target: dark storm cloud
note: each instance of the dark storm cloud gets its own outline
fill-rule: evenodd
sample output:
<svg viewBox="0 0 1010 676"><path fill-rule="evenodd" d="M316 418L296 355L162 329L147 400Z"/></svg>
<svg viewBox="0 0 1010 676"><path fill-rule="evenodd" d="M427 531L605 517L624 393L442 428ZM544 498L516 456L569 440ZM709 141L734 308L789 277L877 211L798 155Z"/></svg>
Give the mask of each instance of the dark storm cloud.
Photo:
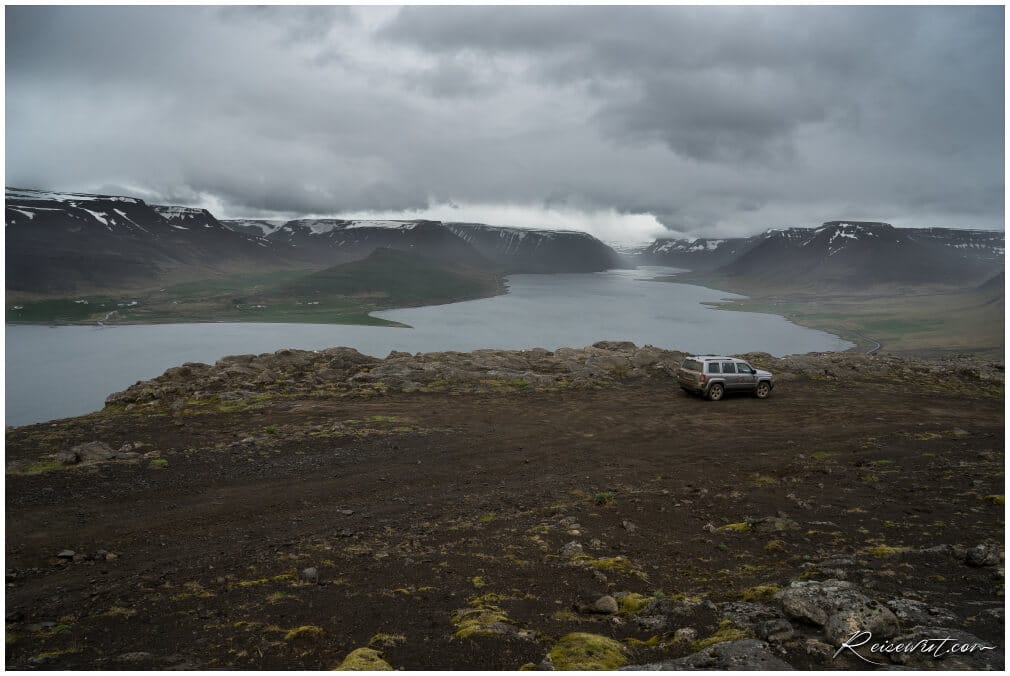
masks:
<svg viewBox="0 0 1010 676"><path fill-rule="evenodd" d="M8 7L7 15L7 183L80 190L112 186L155 200L215 204L231 215L417 211L453 204L464 219L479 204L489 219L525 207L532 222L564 210L641 229L646 214L676 232L721 235L859 216L908 224L1003 227L1003 8L499 7L330 8L326 7Z"/></svg>

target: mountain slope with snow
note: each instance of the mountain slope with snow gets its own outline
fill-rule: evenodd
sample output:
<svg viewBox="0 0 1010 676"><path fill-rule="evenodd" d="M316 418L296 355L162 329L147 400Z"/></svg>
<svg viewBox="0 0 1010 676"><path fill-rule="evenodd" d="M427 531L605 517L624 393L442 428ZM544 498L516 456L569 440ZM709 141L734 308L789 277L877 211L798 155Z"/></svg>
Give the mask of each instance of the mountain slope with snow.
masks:
<svg viewBox="0 0 1010 676"><path fill-rule="evenodd" d="M254 238L227 229L205 210L152 206L137 198L7 188L5 201L6 287L9 291L44 293L126 288L155 284L163 279L229 271L244 265L276 266L284 260L271 244L262 238Z"/></svg>
<svg viewBox="0 0 1010 676"><path fill-rule="evenodd" d="M926 236L920 231L899 229L885 223L830 221L815 229L795 228L768 231L754 238L743 254L714 271L721 276L778 286L852 288L887 284L944 285L976 284L990 277L1002 267L1002 255L990 257L970 255L941 241L952 234ZM992 244L992 238L987 236L984 240ZM965 230L963 237L971 239Z"/></svg>

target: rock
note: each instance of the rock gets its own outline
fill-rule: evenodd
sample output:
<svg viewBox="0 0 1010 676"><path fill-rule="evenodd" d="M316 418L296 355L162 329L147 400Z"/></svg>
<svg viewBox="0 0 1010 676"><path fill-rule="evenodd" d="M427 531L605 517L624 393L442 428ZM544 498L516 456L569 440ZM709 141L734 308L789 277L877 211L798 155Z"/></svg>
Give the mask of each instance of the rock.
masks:
<svg viewBox="0 0 1010 676"><path fill-rule="evenodd" d="M625 519L622 523L623 528L630 533L634 533L637 529L634 523L633 523Z"/></svg>
<svg viewBox="0 0 1010 676"><path fill-rule="evenodd" d="M338 513L344 516L350 516L354 514L354 511L349 509L338 509L337 512Z"/></svg>
<svg viewBox="0 0 1010 676"><path fill-rule="evenodd" d="M154 656L148 652L139 651L135 652L123 653L114 658L116 662L123 662L132 663L145 661L153 659Z"/></svg>
<svg viewBox="0 0 1010 676"><path fill-rule="evenodd" d="M958 617L946 609L938 607L932 607L923 602L905 598L890 599L886 604L904 626L931 625L955 626L961 622Z"/></svg>
<svg viewBox="0 0 1010 676"><path fill-rule="evenodd" d="M870 631L875 638L886 638L895 635L899 630L898 619L890 609L861 593L856 586L849 582L837 580L821 581L794 581L778 595L785 615L823 628L825 637L836 647L858 631Z"/></svg>
<svg viewBox="0 0 1010 676"><path fill-rule="evenodd" d="M673 642L677 644L689 644L694 642L698 637L698 632L693 628L689 627L686 627L675 630L673 637Z"/></svg>
<svg viewBox="0 0 1010 676"><path fill-rule="evenodd" d="M917 626L907 633L889 640L890 644L923 645L919 642L932 640L931 644L943 647L943 654L938 656L923 650L895 651L887 655L891 662L915 669L968 670L1004 670L1005 650L998 645L956 628L934 627L930 628ZM977 646L976 650L951 650L955 644L959 646ZM875 661L885 661L878 655L868 657ZM993 649L982 649L983 645Z"/></svg>
<svg viewBox="0 0 1010 676"><path fill-rule="evenodd" d="M81 462L81 457L76 451L64 451L52 454L53 460L63 465L73 465Z"/></svg>
<svg viewBox="0 0 1010 676"><path fill-rule="evenodd" d="M560 548L559 552L561 556L568 558L573 558L583 553L583 547L578 541L571 541Z"/></svg>
<svg viewBox="0 0 1010 676"><path fill-rule="evenodd" d="M96 441L75 445L71 450L71 452L77 453L83 462L95 462L109 460L116 457L116 452L107 443Z"/></svg>
<svg viewBox="0 0 1010 676"><path fill-rule="evenodd" d="M780 643L788 640L792 638L794 634L794 629L792 625L788 620L782 619L773 619L764 621L755 626L755 633L757 637L763 640L774 643Z"/></svg>
<svg viewBox="0 0 1010 676"><path fill-rule="evenodd" d="M319 582L319 575L317 567L310 567L301 571L301 576L302 580L309 583L316 584Z"/></svg>
<svg viewBox="0 0 1010 676"><path fill-rule="evenodd" d="M623 670L792 670L792 666L775 655L767 643L752 638L715 644L701 651L686 657L654 663L623 668Z"/></svg>
<svg viewBox="0 0 1010 676"><path fill-rule="evenodd" d="M803 651L808 655L820 661L825 662L831 659L836 652L836 648L822 641L815 639L807 639L802 645Z"/></svg>
<svg viewBox="0 0 1010 676"><path fill-rule="evenodd" d="M980 567L997 566L1000 562L1000 553L997 547L985 544L980 544L969 549L967 553L965 561L969 566Z"/></svg>
<svg viewBox="0 0 1010 676"><path fill-rule="evenodd" d="M599 614L614 614L618 613L619 609L617 602L611 595L604 595L599 598L591 604L590 604L588 612Z"/></svg>
<svg viewBox="0 0 1010 676"><path fill-rule="evenodd" d="M77 555L73 550L65 549L56 554L56 558L71 560Z"/></svg>
<svg viewBox="0 0 1010 676"><path fill-rule="evenodd" d="M772 533L789 531L799 529L799 524L791 519L779 516L748 520L752 531L758 533Z"/></svg>

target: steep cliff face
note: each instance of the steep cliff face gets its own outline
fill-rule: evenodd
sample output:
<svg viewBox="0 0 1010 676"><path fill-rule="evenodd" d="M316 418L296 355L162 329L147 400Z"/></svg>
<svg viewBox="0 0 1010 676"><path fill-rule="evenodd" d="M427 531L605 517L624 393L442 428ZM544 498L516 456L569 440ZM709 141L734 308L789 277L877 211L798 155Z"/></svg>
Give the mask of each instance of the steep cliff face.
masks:
<svg viewBox="0 0 1010 676"><path fill-rule="evenodd" d="M484 256L509 272L518 273L591 272L628 266L617 252L588 233L571 231L537 230L501 227L472 223L450 223L445 224L447 228L472 246Z"/></svg>

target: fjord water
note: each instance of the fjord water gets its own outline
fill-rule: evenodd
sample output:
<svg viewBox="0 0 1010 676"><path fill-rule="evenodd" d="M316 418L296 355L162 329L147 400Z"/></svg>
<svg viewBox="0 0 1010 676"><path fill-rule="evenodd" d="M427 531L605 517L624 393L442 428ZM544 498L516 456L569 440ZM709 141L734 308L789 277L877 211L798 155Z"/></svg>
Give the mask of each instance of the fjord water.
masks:
<svg viewBox="0 0 1010 676"><path fill-rule="evenodd" d="M6 425L19 425L87 413L102 408L106 395L188 361L211 363L226 355L270 352L284 348L313 349L347 345L372 356L386 356L390 351L423 352L456 350L582 347L600 340L623 340L698 353L738 353L761 350L775 355L848 349L852 344L828 333L794 325L780 316L713 309L701 303L739 296L697 286L649 281L655 275L676 272L668 268L643 268L590 274L520 275L510 276L508 295L445 305L377 312L376 316L406 324L413 328L304 324L215 323L114 326L6 326Z"/></svg>

